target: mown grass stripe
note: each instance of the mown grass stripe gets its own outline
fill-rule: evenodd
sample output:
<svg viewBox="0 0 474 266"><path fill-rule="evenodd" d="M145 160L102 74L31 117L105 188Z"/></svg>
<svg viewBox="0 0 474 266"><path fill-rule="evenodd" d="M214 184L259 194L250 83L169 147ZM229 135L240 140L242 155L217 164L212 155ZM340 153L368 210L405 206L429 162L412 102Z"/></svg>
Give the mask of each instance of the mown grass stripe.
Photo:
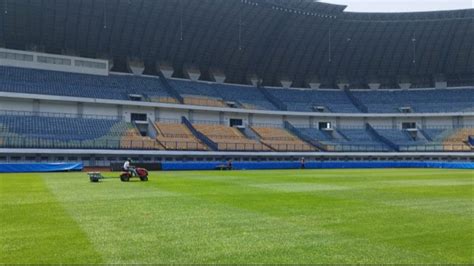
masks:
<svg viewBox="0 0 474 266"><path fill-rule="evenodd" d="M0 262L5 264L18 263L24 264L35 263L47 264L52 263L98 263L102 262L100 255L94 249L86 235L79 226L64 210L61 205L47 189L40 175L34 174L2 175L0 185L0 241L1 247Z"/></svg>

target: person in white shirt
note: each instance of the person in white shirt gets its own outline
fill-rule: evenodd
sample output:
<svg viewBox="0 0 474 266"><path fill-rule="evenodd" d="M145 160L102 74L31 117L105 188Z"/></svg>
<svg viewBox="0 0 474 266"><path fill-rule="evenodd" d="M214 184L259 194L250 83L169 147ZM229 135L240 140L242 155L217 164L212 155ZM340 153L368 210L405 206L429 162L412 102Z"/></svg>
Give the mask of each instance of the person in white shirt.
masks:
<svg viewBox="0 0 474 266"><path fill-rule="evenodd" d="M130 166L131 160L129 159L127 159L124 164L123 166L123 170L129 172L132 176L135 175L136 175L135 168L132 166Z"/></svg>

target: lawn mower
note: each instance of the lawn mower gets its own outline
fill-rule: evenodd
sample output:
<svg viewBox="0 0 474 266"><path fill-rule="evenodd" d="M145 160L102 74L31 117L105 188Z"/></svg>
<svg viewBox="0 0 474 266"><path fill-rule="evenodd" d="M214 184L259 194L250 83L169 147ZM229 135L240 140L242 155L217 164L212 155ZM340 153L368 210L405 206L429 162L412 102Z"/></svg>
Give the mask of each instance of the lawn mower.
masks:
<svg viewBox="0 0 474 266"><path fill-rule="evenodd" d="M121 181L123 182L127 182L131 179L129 178L137 177L142 181L148 181L148 172L146 169L142 168L134 168L136 175L132 174L133 171L123 171L120 176Z"/></svg>

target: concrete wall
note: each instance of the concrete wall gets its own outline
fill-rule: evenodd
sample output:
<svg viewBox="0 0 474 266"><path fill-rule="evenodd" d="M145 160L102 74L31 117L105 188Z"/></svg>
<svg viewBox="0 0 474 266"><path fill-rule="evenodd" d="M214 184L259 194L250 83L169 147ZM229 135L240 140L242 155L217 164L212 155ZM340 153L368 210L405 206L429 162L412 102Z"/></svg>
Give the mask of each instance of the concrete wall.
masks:
<svg viewBox="0 0 474 266"><path fill-rule="evenodd" d="M361 128L365 126L364 119L362 118L340 118L338 122L341 126L342 127L357 128Z"/></svg>
<svg viewBox="0 0 474 266"><path fill-rule="evenodd" d="M117 116L119 115L118 110L119 110L117 106L111 105L91 104L87 103L83 105L83 114L86 115L96 115L113 116Z"/></svg>
<svg viewBox="0 0 474 266"><path fill-rule="evenodd" d="M254 115L253 118L253 124L261 125L268 124L283 125L283 118L282 116L278 116L262 115L258 114L260 115Z"/></svg>
<svg viewBox="0 0 474 266"><path fill-rule="evenodd" d="M64 103L58 102L40 101L39 104L39 112L61 113L70 114L78 114L78 104L76 103ZM95 115L98 112L94 112Z"/></svg>
<svg viewBox="0 0 474 266"><path fill-rule="evenodd" d="M309 117L303 117L289 116L285 119L293 125L295 126L302 127L309 127L310 125L310 121Z"/></svg>
<svg viewBox="0 0 474 266"><path fill-rule="evenodd" d="M31 112L35 110L33 110L33 102L32 100L12 99L0 98L0 110L23 111Z"/></svg>
<svg viewBox="0 0 474 266"><path fill-rule="evenodd" d="M419 127L453 127L453 121L458 117L446 116L435 117L431 116L410 118L411 117L393 117L389 115L386 117L336 117L332 116L326 117L311 117L307 115L300 115L264 114L242 113L219 111L191 110L166 107L160 107L87 103L45 100L39 100L8 98L0 98L0 110L59 113L72 114L78 114L98 116L119 116L126 121L130 121L130 113L145 113L152 120L173 120L180 121L182 116L198 121L209 121L228 125L231 118L235 118L242 119L245 124L276 126L283 126L283 121L286 120L295 125L300 126L317 126L319 122L331 122L334 127L363 127L366 122L378 128L401 128L402 122L416 122ZM465 126L474 126L474 116L462 116L462 120Z"/></svg>
<svg viewBox="0 0 474 266"><path fill-rule="evenodd" d="M102 60L86 58L67 56L33 52L15 50L0 48L0 53L9 55L5 58L0 56L0 65L24 68L31 68L35 69L57 71L77 73L99 75L109 75L109 64L107 60ZM62 62L68 64L59 64L43 62L40 62L39 57L48 58L48 60L52 60L56 59L65 61ZM94 64L102 66L100 68L96 67L83 66L86 64ZM20 56L23 59L19 59Z"/></svg>
<svg viewBox="0 0 474 266"><path fill-rule="evenodd" d="M160 108L159 115L159 117L155 119L158 120L176 120L181 121L181 117L184 116L188 118L188 113L187 111L172 109L166 109Z"/></svg>

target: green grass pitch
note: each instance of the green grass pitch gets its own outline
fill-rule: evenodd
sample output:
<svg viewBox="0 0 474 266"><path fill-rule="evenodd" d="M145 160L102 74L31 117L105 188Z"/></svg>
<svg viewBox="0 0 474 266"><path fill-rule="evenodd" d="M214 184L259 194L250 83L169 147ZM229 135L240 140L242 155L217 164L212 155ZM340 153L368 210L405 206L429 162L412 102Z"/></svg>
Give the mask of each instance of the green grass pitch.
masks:
<svg viewBox="0 0 474 266"><path fill-rule="evenodd" d="M315 170L160 172L151 173L149 182L122 183L114 177L97 184L90 183L85 173L4 174L0 176L0 263L291 263L473 263L473 172L468 170L408 169L386 170ZM106 173L110 177L118 174Z"/></svg>

